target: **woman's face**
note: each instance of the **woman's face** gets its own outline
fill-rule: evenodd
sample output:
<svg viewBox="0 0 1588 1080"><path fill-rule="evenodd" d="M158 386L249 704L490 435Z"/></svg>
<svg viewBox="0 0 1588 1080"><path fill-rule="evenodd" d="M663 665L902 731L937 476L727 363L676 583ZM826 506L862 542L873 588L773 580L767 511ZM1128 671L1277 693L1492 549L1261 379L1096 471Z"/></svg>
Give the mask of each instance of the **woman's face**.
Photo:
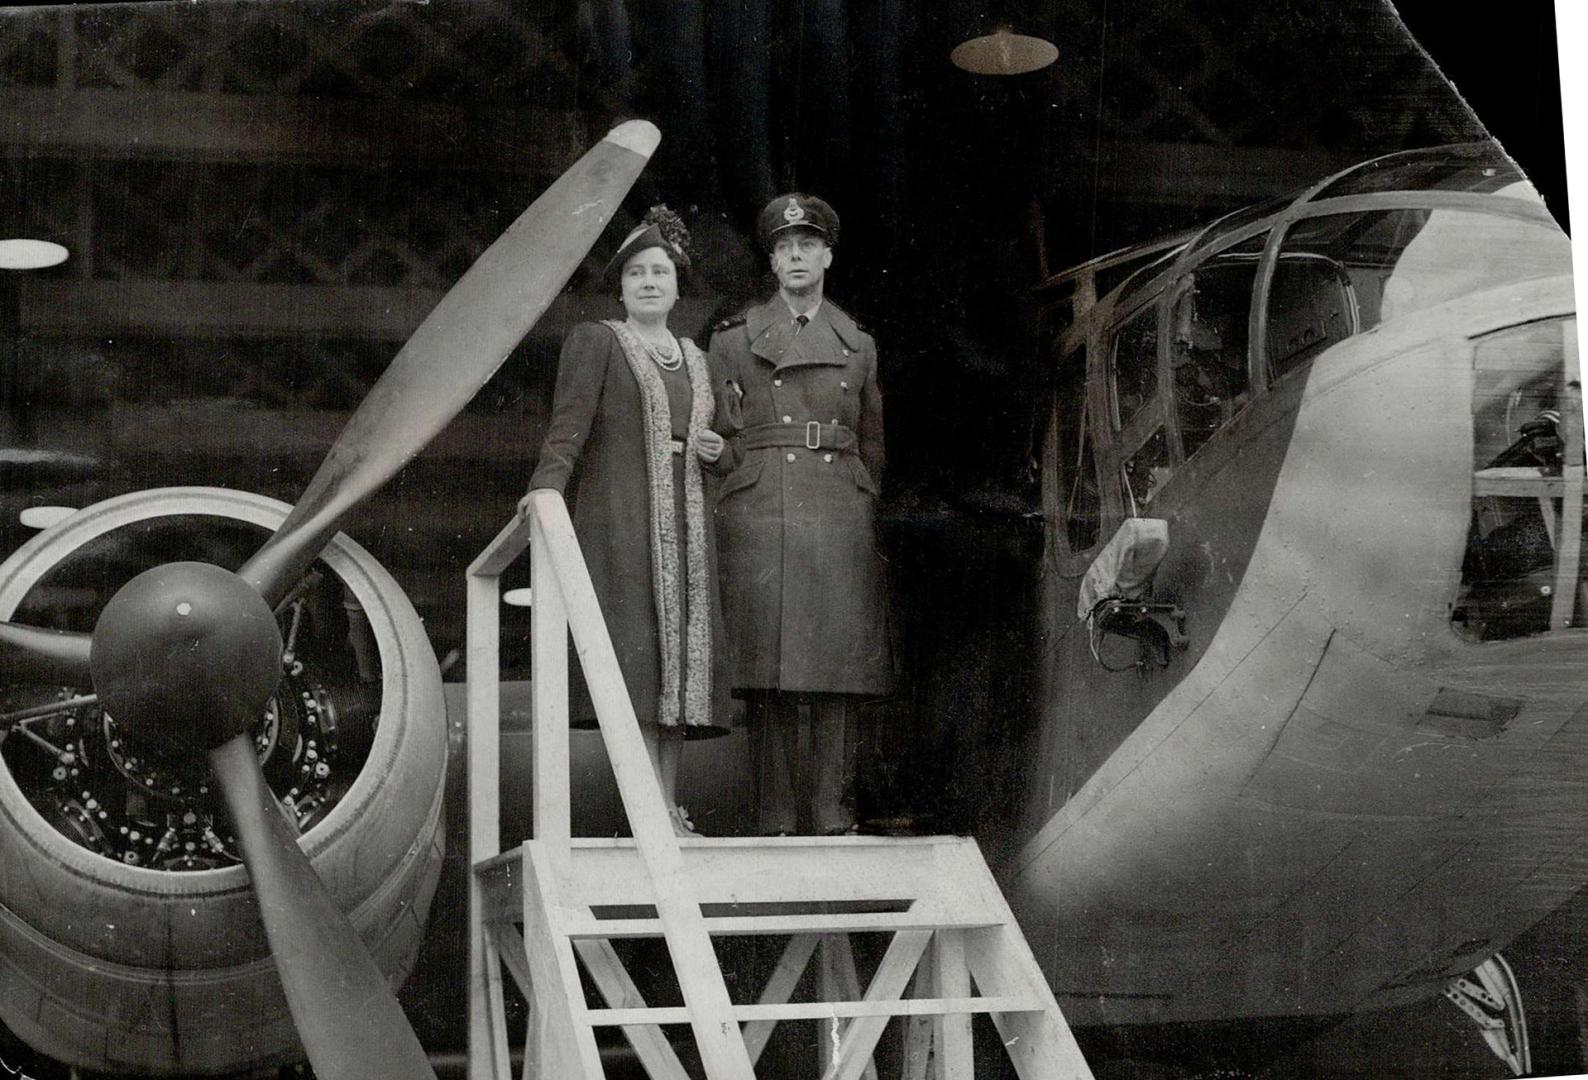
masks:
<svg viewBox="0 0 1588 1080"><path fill-rule="evenodd" d="M628 315L639 320L665 319L678 299L678 282L674 262L662 247L650 247L637 252L626 261L621 272L621 296Z"/></svg>

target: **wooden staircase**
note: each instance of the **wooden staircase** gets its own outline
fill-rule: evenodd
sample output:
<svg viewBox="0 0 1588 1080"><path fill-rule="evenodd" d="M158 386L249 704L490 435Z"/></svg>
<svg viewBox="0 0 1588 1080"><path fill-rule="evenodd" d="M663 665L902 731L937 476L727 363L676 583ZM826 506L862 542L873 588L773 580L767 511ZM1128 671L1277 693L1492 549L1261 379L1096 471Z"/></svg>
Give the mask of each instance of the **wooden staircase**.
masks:
<svg viewBox="0 0 1588 1080"><path fill-rule="evenodd" d="M553 492L536 496L529 521L511 523L469 569L469 770L471 827L469 1080L507 1080L511 1073L502 969L531 1004L523 1071L526 1080L601 1080L595 1029L620 1027L653 1080L685 1080L690 1076L662 1026L689 1025L706 1080L750 1080L776 1025L786 1021L817 1022L822 1080L877 1080L873 1051L890 1018L904 1019L904 1080L973 1078L972 1015L989 1013L1019 1077L1034 1080L1091 1076L1052 995L974 841L963 838L676 838L672 831L564 504ZM497 578L528 545L531 549L535 729L534 838L507 852L500 852L497 671ZM569 833L566 639L572 630L634 839L573 838ZM780 956L754 1001L732 1001L713 939L750 936L783 939ZM614 942L640 937L665 940L682 1002L649 1004L625 967ZM886 935L886 946L862 992L852 934ZM815 960L817 1001L791 1000ZM589 1005L580 965L605 1005Z"/></svg>

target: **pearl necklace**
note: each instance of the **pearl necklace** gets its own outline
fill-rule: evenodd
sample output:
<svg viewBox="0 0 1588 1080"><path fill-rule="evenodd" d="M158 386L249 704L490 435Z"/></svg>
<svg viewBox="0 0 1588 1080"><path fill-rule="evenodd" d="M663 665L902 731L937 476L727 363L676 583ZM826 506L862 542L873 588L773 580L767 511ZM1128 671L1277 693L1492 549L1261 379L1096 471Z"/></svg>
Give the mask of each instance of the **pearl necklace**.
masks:
<svg viewBox="0 0 1588 1080"><path fill-rule="evenodd" d="M683 360L682 352L677 340L673 335L669 334L671 348L665 355L661 348L641 336L640 340L647 354L660 369L670 372L677 371L682 366Z"/></svg>

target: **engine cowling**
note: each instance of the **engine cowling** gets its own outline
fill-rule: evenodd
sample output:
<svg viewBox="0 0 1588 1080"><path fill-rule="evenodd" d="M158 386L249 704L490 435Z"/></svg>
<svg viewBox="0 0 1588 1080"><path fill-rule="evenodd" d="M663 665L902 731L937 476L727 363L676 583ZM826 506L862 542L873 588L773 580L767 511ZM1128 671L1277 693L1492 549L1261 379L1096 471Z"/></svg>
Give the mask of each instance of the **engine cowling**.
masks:
<svg viewBox="0 0 1588 1080"><path fill-rule="evenodd" d="M152 1075L220 1073L296 1060L302 1056L243 866L170 870L101 854L47 819L8 768L0 767L0 1020L39 1051L81 1068ZM360 546L339 533L322 553L322 563L364 612L379 659L379 718L352 783L312 815L299 843L394 985L405 979L419 948L443 853L442 816L447 740L439 669L417 613L390 575ZM94 540L157 518L193 516L275 530L290 507L262 496L212 487L144 490L95 504L42 532L0 565L0 618L9 618L48 571ZM116 767L145 783L162 773L117 762ZM319 703L293 721L308 723Z"/></svg>

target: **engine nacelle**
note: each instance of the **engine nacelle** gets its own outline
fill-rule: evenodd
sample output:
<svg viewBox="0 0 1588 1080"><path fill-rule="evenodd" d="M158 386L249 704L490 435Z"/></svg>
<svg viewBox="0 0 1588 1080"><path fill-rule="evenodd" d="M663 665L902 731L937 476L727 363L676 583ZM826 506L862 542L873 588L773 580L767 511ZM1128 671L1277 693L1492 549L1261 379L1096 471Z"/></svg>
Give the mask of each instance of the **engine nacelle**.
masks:
<svg viewBox="0 0 1588 1080"><path fill-rule="evenodd" d="M8 768L0 768L0 1020L41 1052L81 1068L152 1075L218 1073L297 1060L303 1056L271 958L246 870L240 865L182 870L160 869L123 851L120 861L71 838L41 812ZM315 815L300 842L315 870L395 985L405 979L417 954L444 852L442 822L447 736L439 669L418 615L397 584L363 548L339 533L320 557L363 613L377 645L380 675L379 720L355 778ZM9 618L48 571L90 542L119 529L167 516L202 516L275 530L291 508L262 496L217 488L171 488L137 492L95 504L42 532L0 565L0 619ZM162 774L145 766L144 779Z"/></svg>

